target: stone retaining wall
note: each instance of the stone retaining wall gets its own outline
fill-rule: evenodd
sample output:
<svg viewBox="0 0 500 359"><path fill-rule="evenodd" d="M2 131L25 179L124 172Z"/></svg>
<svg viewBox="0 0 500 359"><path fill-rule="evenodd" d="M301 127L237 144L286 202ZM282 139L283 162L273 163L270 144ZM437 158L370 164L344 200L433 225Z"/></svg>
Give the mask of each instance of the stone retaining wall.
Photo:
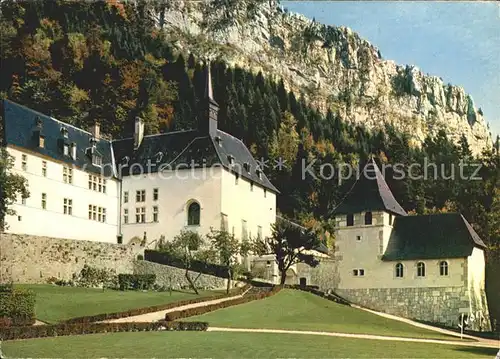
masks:
<svg viewBox="0 0 500 359"><path fill-rule="evenodd" d="M185 270L179 268L147 261L143 260L134 261L133 270L135 274L156 274L156 284L168 288L171 284L173 289L180 289L189 288L189 284L185 276ZM198 275L200 274L197 272L190 272L190 275L193 280L198 277L195 283L196 287L200 289L219 289L226 288L227 283L226 279L205 274Z"/></svg>
<svg viewBox="0 0 500 359"><path fill-rule="evenodd" d="M60 279L68 280L72 278L72 274L80 271L85 264L94 267L112 269L119 273L132 273L134 261L139 254L144 255L144 248L139 246L133 246L99 242L72 240L23 235L0 233L0 282L12 281L16 283L28 283L39 284L46 283L48 278L53 277Z"/></svg>
<svg viewBox="0 0 500 359"><path fill-rule="evenodd" d="M371 309L407 318L424 321L442 324L455 327L458 325L461 311L468 311L470 306L469 295L466 289L462 287L438 287L434 288L397 288L375 289L336 289L335 293L353 303ZM483 329L489 327L489 322L485 322L481 324ZM479 319L474 324L475 328L479 326ZM485 316L487 319L487 312Z"/></svg>

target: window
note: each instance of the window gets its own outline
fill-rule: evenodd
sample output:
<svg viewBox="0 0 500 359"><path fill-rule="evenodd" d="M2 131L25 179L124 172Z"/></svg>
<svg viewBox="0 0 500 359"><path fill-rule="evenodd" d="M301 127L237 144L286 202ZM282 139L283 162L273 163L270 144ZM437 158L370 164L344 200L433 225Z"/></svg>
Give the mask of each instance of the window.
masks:
<svg viewBox="0 0 500 359"><path fill-rule="evenodd" d="M364 276L364 269L359 269L359 276Z"/></svg>
<svg viewBox="0 0 500 359"><path fill-rule="evenodd" d="M64 144L63 147L63 153L65 156L69 156L69 146L68 144Z"/></svg>
<svg viewBox="0 0 500 359"><path fill-rule="evenodd" d="M136 192L136 202L145 202L146 195L146 191L144 190L139 190L137 191Z"/></svg>
<svg viewBox="0 0 500 359"><path fill-rule="evenodd" d="M39 146L40 148L44 148L45 141L45 137L43 136L39 136Z"/></svg>
<svg viewBox="0 0 500 359"><path fill-rule="evenodd" d="M246 220L242 220L242 232L241 239L244 240L248 240L247 222Z"/></svg>
<svg viewBox="0 0 500 359"><path fill-rule="evenodd" d="M153 206L153 222L158 222L158 206Z"/></svg>
<svg viewBox="0 0 500 359"><path fill-rule="evenodd" d="M235 185L238 185L239 179L239 174L235 174Z"/></svg>
<svg viewBox="0 0 500 359"><path fill-rule="evenodd" d="M268 190L264 189L264 196L266 199L267 195L267 191Z"/></svg>
<svg viewBox="0 0 500 359"><path fill-rule="evenodd" d="M188 225L200 225L200 207L199 203L195 202L193 202L189 205L188 210Z"/></svg>
<svg viewBox="0 0 500 359"><path fill-rule="evenodd" d="M23 154L22 157L22 170L27 171L27 155Z"/></svg>
<svg viewBox="0 0 500 359"><path fill-rule="evenodd" d="M159 189L157 188L156 187L153 191L153 200L156 201L158 200L159 196Z"/></svg>
<svg viewBox="0 0 500 359"><path fill-rule="evenodd" d="M72 215L72 199L70 199L64 198L63 209L64 214L68 215Z"/></svg>
<svg viewBox="0 0 500 359"><path fill-rule="evenodd" d="M393 223L393 215L391 214L389 214L389 225L392 225Z"/></svg>
<svg viewBox="0 0 500 359"><path fill-rule="evenodd" d="M61 134L62 134L64 138L68 138L68 130L66 128L62 127L61 130Z"/></svg>
<svg viewBox="0 0 500 359"><path fill-rule="evenodd" d="M426 273L425 272L425 263L421 262L418 262L417 267L417 276L420 277L425 277Z"/></svg>
<svg viewBox="0 0 500 359"><path fill-rule="evenodd" d="M138 207L140 208L136 208L136 223L145 223L146 209L145 207Z"/></svg>
<svg viewBox="0 0 500 359"><path fill-rule="evenodd" d="M130 223L129 222L128 209L124 209L123 223L126 224Z"/></svg>
<svg viewBox="0 0 500 359"><path fill-rule="evenodd" d="M353 275L356 276L360 275L359 274L357 269L354 269L353 271Z"/></svg>
<svg viewBox="0 0 500 359"><path fill-rule="evenodd" d="M93 220L98 221L103 223L106 222L106 209L102 207L99 207L94 205L90 205L88 206L89 210L88 215L89 220Z"/></svg>
<svg viewBox="0 0 500 359"><path fill-rule="evenodd" d="M221 214L221 230L224 231L228 231L228 216L225 214Z"/></svg>
<svg viewBox="0 0 500 359"><path fill-rule="evenodd" d="M67 167L63 167L63 182L66 183L72 184L73 182L73 169Z"/></svg>
<svg viewBox="0 0 500 359"><path fill-rule="evenodd" d="M366 212L365 215L365 225L371 225L372 223L372 212Z"/></svg>
<svg viewBox="0 0 500 359"><path fill-rule="evenodd" d="M102 156L101 156L97 154L93 154L92 157L92 163L94 166L98 166L101 167L102 165Z"/></svg>
<svg viewBox="0 0 500 359"><path fill-rule="evenodd" d="M21 203L24 205L26 205L26 198L27 197L23 196L21 198Z"/></svg>
<svg viewBox="0 0 500 359"><path fill-rule="evenodd" d="M126 191L124 193L123 201L124 203L128 203L129 199L129 193L130 192Z"/></svg>
<svg viewBox="0 0 500 359"><path fill-rule="evenodd" d="M106 186L107 180L97 176L91 175L89 175L88 185L89 189L95 191L103 193L106 193Z"/></svg>
<svg viewBox="0 0 500 359"><path fill-rule="evenodd" d="M356 235L356 240L359 241L361 241L362 237L363 236L358 235L357 237Z"/></svg>
<svg viewBox="0 0 500 359"><path fill-rule="evenodd" d="M43 177L47 177L47 163L46 161L42 161L42 175Z"/></svg>
<svg viewBox="0 0 500 359"><path fill-rule="evenodd" d="M44 211L47 207L47 197L46 193L42 193L41 198L42 196L41 202L41 206L43 210L44 208Z"/></svg>
<svg viewBox="0 0 500 359"><path fill-rule="evenodd" d="M250 191L252 191L253 193L254 188L254 184L252 181L250 184Z"/></svg>
<svg viewBox="0 0 500 359"><path fill-rule="evenodd" d="M347 226L353 226L354 224L354 215L352 214L348 214L346 219L347 223Z"/></svg>
<svg viewBox="0 0 500 359"><path fill-rule="evenodd" d="M404 274L404 267L402 263L397 263L395 267L395 276L398 278L403 278Z"/></svg>
<svg viewBox="0 0 500 359"><path fill-rule="evenodd" d="M448 276L448 265L447 261L441 261L439 265L440 269L440 275L443 276Z"/></svg>
<svg viewBox="0 0 500 359"><path fill-rule="evenodd" d="M364 269L354 269L353 272L353 276L364 276L365 272Z"/></svg>

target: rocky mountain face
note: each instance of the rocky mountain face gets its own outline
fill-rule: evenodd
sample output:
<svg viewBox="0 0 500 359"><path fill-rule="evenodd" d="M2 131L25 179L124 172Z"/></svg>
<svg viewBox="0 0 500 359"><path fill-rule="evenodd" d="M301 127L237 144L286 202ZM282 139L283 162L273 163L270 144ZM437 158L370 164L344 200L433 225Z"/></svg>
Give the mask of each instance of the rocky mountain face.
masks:
<svg viewBox="0 0 500 359"><path fill-rule="evenodd" d="M463 88L446 84L438 77L427 75L414 66L400 65L382 58L378 49L346 27L325 26L301 15L290 13L273 0L216 0L195 2L177 0L157 7L154 11L158 26L165 30L166 35L180 50L193 53L197 56L219 58L231 66L237 65L252 71L258 71L277 80L283 79L286 86L298 95L303 95L310 104L324 111L329 108L339 113L343 120L374 128L389 122L400 130L409 133L415 145L421 144L425 137L443 128L452 139L456 140L465 135L473 152L478 153L492 144L491 135L481 112L476 108L472 99Z"/></svg>

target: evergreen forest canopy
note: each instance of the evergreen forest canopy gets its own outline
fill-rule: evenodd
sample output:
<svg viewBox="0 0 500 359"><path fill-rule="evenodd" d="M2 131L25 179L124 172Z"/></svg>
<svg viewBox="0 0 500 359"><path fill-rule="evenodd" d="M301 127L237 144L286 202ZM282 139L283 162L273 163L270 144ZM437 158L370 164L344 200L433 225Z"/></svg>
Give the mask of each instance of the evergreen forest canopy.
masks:
<svg viewBox="0 0 500 359"><path fill-rule="evenodd" d="M132 132L135 116L145 119L147 134L197 127L199 102L204 98L205 77L202 61L191 54L176 51L157 28L150 14L148 3L82 2L59 1L18 2L6 1L1 2L0 37L1 54L0 91L1 96L80 127L89 127L96 119L100 120L102 131L110 136L121 137ZM287 91L281 81L277 83L238 67L232 68L221 62L212 62L215 99L220 105L219 128L243 140L257 158L269 159L270 167L264 171L281 192L277 199L280 212L309 226L318 224L328 228L331 211L339 202L353 181L338 184L336 175L330 180L322 180L309 176L302 178L304 165L316 161L316 173L320 164L329 163L335 168L343 163L355 164L373 154L379 163L405 164L432 162L447 169L448 178L453 164L457 175L462 160L464 177L470 177L475 171L475 165L482 165L478 174L483 180L455 179L412 179L394 180L392 171L386 172L386 178L396 198L407 211L420 214L433 212L458 211L464 215L491 249L500 248L500 163L497 142L492 151L486 151L477 158L473 157L464 138L457 144L452 143L443 132L426 140L422 148L410 147L408 136L389 126L383 131L370 132L362 127L343 122L333 110L323 114L307 105L301 97ZM273 168L274 161L281 157L287 167L281 170ZM422 169L417 169L415 174L423 174Z"/></svg>

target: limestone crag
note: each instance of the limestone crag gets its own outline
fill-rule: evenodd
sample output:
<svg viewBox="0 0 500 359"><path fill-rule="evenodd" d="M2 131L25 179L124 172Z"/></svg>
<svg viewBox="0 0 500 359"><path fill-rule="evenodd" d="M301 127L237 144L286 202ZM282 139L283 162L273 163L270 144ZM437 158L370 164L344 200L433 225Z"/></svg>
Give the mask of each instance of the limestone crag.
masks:
<svg viewBox="0 0 500 359"><path fill-rule="evenodd" d="M297 94L303 94L310 104L324 111L329 108L339 113L344 120L374 128L389 123L410 134L415 144L421 144L427 134L434 134L442 127L454 141L465 135L474 153L492 145L491 134L480 110L475 107L472 99L463 88L446 84L438 77L426 75L415 66L406 66L382 59L379 50L347 27L336 27L323 25L300 15L287 12L274 1L254 0L223 1L217 0L195 2L179 0L163 4L152 9L159 27L165 30L166 37L181 51L191 52L200 57L210 56L223 60L230 66L237 65L255 72L260 71L276 80L283 79L286 86Z"/></svg>

